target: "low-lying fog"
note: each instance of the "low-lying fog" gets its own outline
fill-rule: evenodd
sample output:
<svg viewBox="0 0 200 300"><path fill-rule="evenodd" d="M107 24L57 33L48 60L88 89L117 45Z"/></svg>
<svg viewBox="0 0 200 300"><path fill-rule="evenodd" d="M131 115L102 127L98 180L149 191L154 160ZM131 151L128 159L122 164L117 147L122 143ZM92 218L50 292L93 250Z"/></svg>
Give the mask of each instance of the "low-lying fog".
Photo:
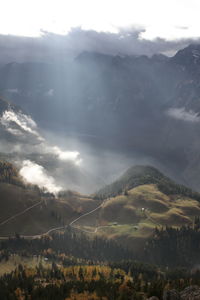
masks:
<svg viewBox="0 0 200 300"><path fill-rule="evenodd" d="M53 169L47 165L47 169L51 169L51 173L60 185L68 189L73 189L85 193L92 193L94 192L103 186L112 182L120 176L131 166L140 164L147 165L153 165L165 170L162 166L151 157L146 157L141 154L132 152L130 153L123 153L119 151L117 147L114 149L110 145L106 148L105 143L101 143L101 137L99 137L83 134L74 133L60 134L45 131L43 134L46 140L51 141L51 144L58 145L59 148L66 149L71 152L78 152L80 160L78 164L66 165L62 162L57 168Z"/></svg>

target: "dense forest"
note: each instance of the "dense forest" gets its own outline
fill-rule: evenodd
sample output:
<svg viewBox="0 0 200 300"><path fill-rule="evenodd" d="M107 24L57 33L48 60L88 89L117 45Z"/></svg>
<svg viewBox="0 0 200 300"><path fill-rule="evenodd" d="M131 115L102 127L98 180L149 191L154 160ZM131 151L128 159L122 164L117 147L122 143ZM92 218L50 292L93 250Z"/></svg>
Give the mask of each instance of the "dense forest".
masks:
<svg viewBox="0 0 200 300"><path fill-rule="evenodd" d="M20 255L40 255L44 254L47 249L51 249L51 252L47 254L47 258L55 258L56 255L60 253L64 253L78 258L96 261L115 261L123 259L134 259L131 251L120 245L116 241L112 240L104 239L100 237L89 238L85 234L81 233L77 233L70 229L70 227L65 230L65 233L54 233L51 237L47 236L44 236L39 239L30 240L22 238L17 234L15 238L11 238L8 240L0 242L0 259L3 255L3 257L8 256L13 253L17 253Z"/></svg>
<svg viewBox="0 0 200 300"><path fill-rule="evenodd" d="M25 239L16 233L16 237L0 242L0 258L1 264L9 263L17 256L30 261L36 260L38 264L27 266L22 264L16 265L12 271L0 276L0 299L11 300L47 300L52 299L65 300L69 299L112 300L142 300L155 295L161 300L164 292L173 289L180 291L191 285L200 285L200 271L196 264L200 258L200 218L196 218L193 227L169 228L156 229L152 238L148 240L143 251L139 253L136 260L131 251L120 245L116 241L104 239L99 237L90 238L69 228L65 232L55 233L50 236L45 236L39 239Z"/></svg>
<svg viewBox="0 0 200 300"><path fill-rule="evenodd" d="M92 263L78 264L67 266L67 267L62 264L58 264L53 261L48 265L40 259L38 265L34 267L27 267L20 264L11 272L0 277L0 299L11 300L63 300L82 300L86 299L93 300L143 300L155 295L161 299L164 292L170 290L175 289L180 292L189 285L200 285L200 271L191 272L184 269L169 269L164 271L152 266L130 261L123 261L110 264L103 264L99 265Z"/></svg>
<svg viewBox="0 0 200 300"><path fill-rule="evenodd" d="M148 261L159 265L172 266L181 266L192 267L199 264L200 258L200 218L196 216L193 227L187 226L183 226L180 228L175 228L169 227L158 229L156 227L153 237L147 241L146 246L144 250L144 257L148 257Z"/></svg>
<svg viewBox="0 0 200 300"><path fill-rule="evenodd" d="M10 238L7 240L0 242L0 260L7 258L13 253L16 253L20 255L45 255L49 258L54 259L58 254L63 253L68 256L72 256L80 259L98 262L112 262L129 259L134 260L140 260L145 262L162 266L192 267L200 262L200 218L196 217L193 226L183 226L179 228L166 227L160 228L155 228L153 235L146 241L144 249L135 254L129 248L124 245L119 244L116 240L109 239L105 239L99 236L89 237L83 233L75 231L69 227L63 232L58 233L54 233L50 236L44 236L38 239L26 239L17 234L14 238ZM46 249L52 249L47 254Z"/></svg>
<svg viewBox="0 0 200 300"><path fill-rule="evenodd" d="M24 185L20 177L19 177L17 169L10 163L5 161L1 161L0 159L0 182L10 183L13 184L17 185L24 186Z"/></svg>

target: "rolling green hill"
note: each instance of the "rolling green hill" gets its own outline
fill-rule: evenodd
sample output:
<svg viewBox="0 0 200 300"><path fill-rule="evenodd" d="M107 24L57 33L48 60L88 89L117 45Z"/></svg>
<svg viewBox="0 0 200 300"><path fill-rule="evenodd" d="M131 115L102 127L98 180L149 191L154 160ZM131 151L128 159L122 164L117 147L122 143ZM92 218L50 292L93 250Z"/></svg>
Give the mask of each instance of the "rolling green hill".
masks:
<svg viewBox="0 0 200 300"><path fill-rule="evenodd" d="M105 204L101 213L101 222L104 224L117 223L109 228L109 234L113 235L126 234L132 236L146 237L150 235L155 227L173 226L178 227L184 225L192 225L194 218L200 215L200 205L198 201L193 198L188 197L177 194L168 195L162 192L156 184L144 184L146 185L141 185L127 191L126 195L120 195L110 198Z"/></svg>
<svg viewBox="0 0 200 300"><path fill-rule="evenodd" d="M155 168L147 166L137 166L131 168L118 180L97 192L94 198L101 199L107 199L95 219L91 216L87 216L80 221L81 226L85 225L87 229L93 227L98 227L97 232L102 235L113 238L134 238L145 239L149 237L157 226L161 228L166 226L179 227L183 225L192 225L195 217L200 215L200 194L184 186L176 183L164 175Z"/></svg>
<svg viewBox="0 0 200 300"><path fill-rule="evenodd" d="M200 215L200 195L185 186L177 184L153 167L145 166L138 166L130 168L120 179L97 192L95 196L88 196L70 191L61 192L57 196L41 191L38 187L30 185L26 185L19 176L17 170L12 164L0 160L0 236L5 236L14 235L16 232L22 235L35 235L47 232L51 229L57 227L61 227L68 224L73 220L82 215L98 207L100 207L90 214L87 214L74 223L74 227L82 231L90 232L93 234L102 235L107 238L128 239L145 239L150 237L156 226L160 228L166 226L179 227L183 225L192 225L195 217ZM104 199L102 206L100 205Z"/></svg>

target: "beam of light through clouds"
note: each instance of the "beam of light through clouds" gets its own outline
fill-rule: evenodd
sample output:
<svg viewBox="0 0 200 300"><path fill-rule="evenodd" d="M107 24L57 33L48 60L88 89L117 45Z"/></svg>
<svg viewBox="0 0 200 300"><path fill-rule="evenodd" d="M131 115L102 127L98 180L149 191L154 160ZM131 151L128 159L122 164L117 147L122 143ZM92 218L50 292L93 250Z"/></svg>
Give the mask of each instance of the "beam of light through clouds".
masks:
<svg viewBox="0 0 200 300"><path fill-rule="evenodd" d="M117 33L121 30L133 27L139 29L143 28L146 30L140 34L140 39L154 39L158 37L170 40L185 38L198 38L199 34L200 20L199 16L200 6L200 1L196 0L117 0L61 0L20 0L16 1L12 0L1 0L0 34L8 34L26 36L40 36L42 31L46 31L61 34L67 34L71 28L80 26L83 30L94 30L98 32L106 32Z"/></svg>

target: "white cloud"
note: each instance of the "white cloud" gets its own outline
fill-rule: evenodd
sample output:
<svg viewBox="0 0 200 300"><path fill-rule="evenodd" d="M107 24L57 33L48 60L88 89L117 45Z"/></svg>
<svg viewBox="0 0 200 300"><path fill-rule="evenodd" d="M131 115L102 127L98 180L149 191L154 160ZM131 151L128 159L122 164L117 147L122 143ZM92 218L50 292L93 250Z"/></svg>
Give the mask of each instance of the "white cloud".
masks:
<svg viewBox="0 0 200 300"><path fill-rule="evenodd" d="M7 131L16 136L22 136L23 134L20 130L8 127L7 126Z"/></svg>
<svg viewBox="0 0 200 300"><path fill-rule="evenodd" d="M200 116L198 114L191 110L187 111L184 107L180 108L171 108L167 111L167 115L168 115L173 118L178 120L182 120L188 122L199 122L200 120Z"/></svg>
<svg viewBox="0 0 200 300"><path fill-rule="evenodd" d="M175 39L193 37L199 37L200 17L199 19L200 3L198 0L139 0L108 0L66 0L28 0L20 0L16 1L10 0L6 0L1 3L0 33L5 34L9 34L31 36L40 36L41 30L62 34L69 32L71 28L80 26L82 29L116 33L122 28L139 27L144 27L147 31L141 34L141 38L152 39L159 37L169 39Z"/></svg>
<svg viewBox="0 0 200 300"><path fill-rule="evenodd" d="M9 137L7 141L3 143L3 147L0 145L3 152L14 153L20 169L20 174L28 183L35 184L49 192L56 194L62 189L61 185L65 186L66 182L63 185L63 181L58 173L62 173L65 178L70 178L70 174L74 169L79 170L78 166L79 166L82 160L78 151L70 151L62 150L60 147L52 145L39 134L37 125L31 117L26 115L19 111L15 111L10 108L8 110L4 111L0 117L0 127L11 134L16 137L13 139ZM49 174L45 171L46 162L50 160Z"/></svg>
<svg viewBox="0 0 200 300"><path fill-rule="evenodd" d="M52 152L56 154L60 160L66 161L70 161L74 162L77 166L78 165L81 163L82 159L80 157L80 153L77 151L62 151L59 147L55 146L48 149L52 150Z"/></svg>
<svg viewBox="0 0 200 300"><path fill-rule="evenodd" d="M19 129L28 133L30 133L38 137L39 138L41 138L37 131L37 126L36 124L31 117L26 115L21 112L15 112L12 110L7 110L5 111L4 111L0 119L1 124L14 134L16 133L16 130L14 131L10 129L13 124L17 125L17 136L19 133Z"/></svg>
<svg viewBox="0 0 200 300"><path fill-rule="evenodd" d="M76 165L80 165L80 164L82 160L80 157L80 153L77 151L65 151L61 150L58 146L53 146L49 145L47 141L38 133L37 129L37 125L31 117L22 113L23 112L15 112L12 110L6 110L2 115L0 118L0 123L5 127L7 131L16 136L26 137L26 133L31 134L35 136L37 140L37 144L33 147L31 143L31 149L35 151L37 153L48 154L52 154L56 156L58 160L69 162L69 161L74 163ZM27 150L28 144L28 140L25 149L26 152Z"/></svg>
<svg viewBox="0 0 200 300"><path fill-rule="evenodd" d="M62 188L61 186L57 186L53 177L48 175L44 168L42 166L35 163L29 160L24 160L23 163L22 167L19 172L22 177L23 177L25 181L29 183L38 185L41 188L43 188L49 192L55 194L62 190Z"/></svg>

